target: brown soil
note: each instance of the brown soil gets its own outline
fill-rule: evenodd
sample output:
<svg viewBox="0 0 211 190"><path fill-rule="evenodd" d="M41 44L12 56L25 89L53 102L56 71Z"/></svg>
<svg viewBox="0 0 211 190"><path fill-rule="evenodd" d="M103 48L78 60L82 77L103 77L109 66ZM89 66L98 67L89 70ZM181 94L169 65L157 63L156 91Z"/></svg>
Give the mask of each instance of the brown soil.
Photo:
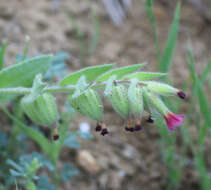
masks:
<svg viewBox="0 0 211 190"><path fill-rule="evenodd" d="M30 56L40 53L56 53L62 50L67 51L72 56L69 60L69 70L72 71L90 65L94 65L112 62L116 62L119 66L133 64L146 61L148 62L146 69L152 71L157 71L157 66L153 40L152 28L145 13L144 4L144 0L134 0L128 14L128 17L120 27L115 27L108 17L104 7L100 1L96 1L68 0L59 1L59 7L55 5L56 0L38 0L34 1L26 0L6 0L0 2L0 37L1 41L6 40L9 42L6 59L6 65L13 64L15 55L23 52L25 37L27 35L31 36ZM123 130L124 125L122 120L111 110L110 106L106 106L105 115L105 121L110 130L110 135L103 137L94 133L94 140L81 140L81 149L76 152L76 155L80 155L83 150L90 155L94 161L94 165L89 168L79 166L79 157L73 156L66 148L61 156L65 160L74 160L81 170L79 177L74 177L72 181L65 184L60 189L92 190L99 189L136 190L145 189L149 190L160 189L165 189L167 182L166 166L162 159L161 148L159 142L160 137L155 126L146 124L141 132L137 133L128 133ZM189 4L184 3L182 7L181 23L178 43L171 70L169 74L174 81L177 87L181 87L189 75L186 62L186 54L189 43L191 42L197 61L197 67L199 74L208 62L211 45L211 39L209 35L211 27L204 19L197 10ZM80 49L78 40L67 14L71 13L78 24L80 29L84 34L87 44L90 40L94 31L91 16L89 9L90 5L96 12L100 19L100 41L94 54L82 62L80 58ZM158 30L161 41L161 46L164 47L164 43L167 38L167 33L172 19L175 3L163 3L164 1L156 1L155 12L157 20ZM199 189L199 180L197 175L194 170L187 166L182 179L181 189ZM87 119L78 116L72 124L71 129L76 129L81 121L90 122L94 127L95 123ZM86 155L84 159L86 163Z"/></svg>

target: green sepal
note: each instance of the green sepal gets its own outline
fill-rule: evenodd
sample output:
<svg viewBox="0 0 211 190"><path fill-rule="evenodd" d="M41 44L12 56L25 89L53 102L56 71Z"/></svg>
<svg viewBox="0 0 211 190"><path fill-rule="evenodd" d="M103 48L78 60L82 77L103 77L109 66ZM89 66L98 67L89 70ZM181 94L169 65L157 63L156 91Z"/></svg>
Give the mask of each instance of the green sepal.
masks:
<svg viewBox="0 0 211 190"><path fill-rule="evenodd" d="M112 91L109 95L105 96L112 105L114 109L121 117L126 118L129 116L129 105L127 89L125 86L121 85L116 85L118 86L113 86Z"/></svg>
<svg viewBox="0 0 211 190"><path fill-rule="evenodd" d="M167 107L163 102L159 96L153 93L148 90L145 90L144 93L145 98L148 99L148 100L151 106L152 105L160 114L165 115L169 112L169 109Z"/></svg>
<svg viewBox="0 0 211 190"><path fill-rule="evenodd" d="M45 126L50 126L54 124L57 120L58 119L58 115L57 106L54 98L53 95L52 95L48 93L45 93L40 95L34 99L35 98L28 97L31 95L27 95L21 99L21 106L24 112L34 123Z"/></svg>
<svg viewBox="0 0 211 190"><path fill-rule="evenodd" d="M141 118L143 113L143 98L142 89L139 85L138 87L138 80L136 79L132 79L130 85L128 89L128 98L130 107L130 111L134 116L139 117Z"/></svg>
<svg viewBox="0 0 211 190"><path fill-rule="evenodd" d="M87 89L81 94L75 98L71 96L68 97L69 103L75 110L83 115L87 116L97 121L101 121L103 117L103 107L102 102L99 95L95 90L91 89Z"/></svg>

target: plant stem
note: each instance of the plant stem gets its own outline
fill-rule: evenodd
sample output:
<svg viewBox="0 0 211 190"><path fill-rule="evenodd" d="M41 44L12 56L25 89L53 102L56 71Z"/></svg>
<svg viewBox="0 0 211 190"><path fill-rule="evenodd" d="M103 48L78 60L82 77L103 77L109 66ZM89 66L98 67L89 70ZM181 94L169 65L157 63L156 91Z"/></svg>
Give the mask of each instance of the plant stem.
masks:
<svg viewBox="0 0 211 190"><path fill-rule="evenodd" d="M0 88L0 95L25 95L30 94L30 93L32 89L33 88L18 87L14 88ZM58 86L45 87L42 91L42 92L55 93L69 93L74 90L75 90L76 86L74 85L70 85L66 86L62 86L64 87ZM106 82L102 82L96 83L94 82L89 85L89 87L96 87L104 85L106 85ZM113 82L121 84L122 83L129 83L132 81L128 80L116 80ZM140 82L139 81L139 85L146 85L144 84Z"/></svg>

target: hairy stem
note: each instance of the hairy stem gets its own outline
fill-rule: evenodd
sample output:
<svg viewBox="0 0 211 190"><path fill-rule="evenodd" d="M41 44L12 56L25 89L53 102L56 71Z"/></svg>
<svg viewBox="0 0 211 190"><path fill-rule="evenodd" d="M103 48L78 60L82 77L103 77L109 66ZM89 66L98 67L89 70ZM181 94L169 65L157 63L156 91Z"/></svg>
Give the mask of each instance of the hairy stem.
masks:
<svg viewBox="0 0 211 190"><path fill-rule="evenodd" d="M0 95L25 95L30 94L30 93L32 89L33 88L18 87L14 88L0 88ZM69 86L65 86L61 87L62 86L57 86L45 87L42 91L42 92L55 93L69 93L75 90L76 85L67 85ZM104 85L106 85L106 82L102 82L96 83L95 82L88 85L91 87L96 87ZM129 83L132 81L128 80L116 80L113 82L121 84L122 83ZM137 84L142 85L146 85L140 82Z"/></svg>

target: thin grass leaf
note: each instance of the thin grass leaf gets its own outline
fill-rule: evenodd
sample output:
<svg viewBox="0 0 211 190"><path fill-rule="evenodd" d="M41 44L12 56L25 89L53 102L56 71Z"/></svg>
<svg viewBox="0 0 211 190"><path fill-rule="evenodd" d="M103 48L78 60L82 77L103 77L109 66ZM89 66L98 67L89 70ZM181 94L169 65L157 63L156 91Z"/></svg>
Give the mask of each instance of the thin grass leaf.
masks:
<svg viewBox="0 0 211 190"><path fill-rule="evenodd" d="M3 67L4 61L4 57L7 45L7 43L3 43L0 50L0 71Z"/></svg>
<svg viewBox="0 0 211 190"><path fill-rule="evenodd" d="M149 19L152 24L153 30L153 35L155 43L155 47L157 56L158 63L160 60L160 54L161 56L160 49L160 45L157 32L156 22L153 10L153 0L146 0L145 3L145 8L147 15Z"/></svg>
<svg viewBox="0 0 211 190"><path fill-rule="evenodd" d="M210 126L211 126L211 119L210 115L211 111L209 104L209 102L203 89L201 82L198 79L197 83L197 87L198 93L197 91L198 97L198 99L201 112L204 117L204 120L205 118L207 124Z"/></svg>
<svg viewBox="0 0 211 190"><path fill-rule="evenodd" d="M99 39L100 31L100 23L95 11L92 9L91 11L92 15L92 19L94 23L94 34L93 34L91 42L89 46L89 54L91 54L92 55L96 49Z"/></svg>
<svg viewBox="0 0 211 190"><path fill-rule="evenodd" d="M163 72L168 72L169 69L171 64L175 48L176 48L176 44L178 35L179 27L179 23L181 7L181 3L180 0L177 4L177 6L174 14L174 18L168 35L168 39L163 53L159 63L160 71Z"/></svg>
<svg viewBox="0 0 211 190"><path fill-rule="evenodd" d="M202 83L203 85L203 82L207 79L209 72L210 74L211 68L211 59L206 66L200 78L200 79Z"/></svg>
<svg viewBox="0 0 211 190"><path fill-rule="evenodd" d="M211 121L210 114L211 111L208 100L205 93L203 89L202 83L198 77L197 76L196 70L195 67L195 62L193 54L192 49L189 49L188 54L188 62L189 70L191 77L193 81L193 83L192 98L197 95L197 96L199 103L200 110L205 120L208 125L211 125ZM204 77L207 75L205 72ZM193 101L192 101L193 103L195 102Z"/></svg>

